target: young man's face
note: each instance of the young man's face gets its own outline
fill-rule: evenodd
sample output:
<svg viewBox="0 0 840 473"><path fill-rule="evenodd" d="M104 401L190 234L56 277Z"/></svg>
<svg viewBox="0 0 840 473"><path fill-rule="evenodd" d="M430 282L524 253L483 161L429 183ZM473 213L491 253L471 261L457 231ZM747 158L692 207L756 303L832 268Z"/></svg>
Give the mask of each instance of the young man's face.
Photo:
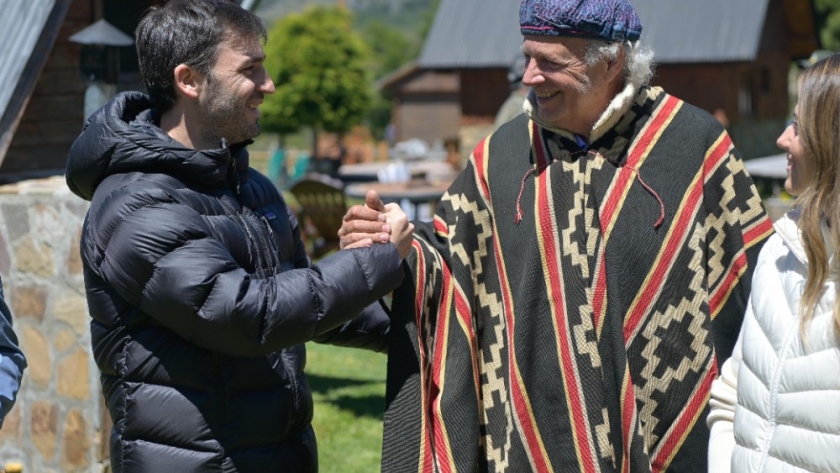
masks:
<svg viewBox="0 0 840 473"><path fill-rule="evenodd" d="M602 60L590 66L585 63L585 54L589 41L578 38L526 35L521 48L527 61L522 83L531 88L535 94L538 114L541 119L552 125L588 137L592 127L607 107L612 97L612 86L608 74L608 64Z"/></svg>
<svg viewBox="0 0 840 473"><path fill-rule="evenodd" d="M207 142L217 143L224 137L231 144L241 142L256 136L260 130L258 122L260 114L258 107L263 101L265 94L272 94L275 90L274 85L263 65L265 56L262 46L257 38L236 38L228 34L226 39L219 45L216 62L203 83L203 90L199 97L200 122L202 138Z"/></svg>

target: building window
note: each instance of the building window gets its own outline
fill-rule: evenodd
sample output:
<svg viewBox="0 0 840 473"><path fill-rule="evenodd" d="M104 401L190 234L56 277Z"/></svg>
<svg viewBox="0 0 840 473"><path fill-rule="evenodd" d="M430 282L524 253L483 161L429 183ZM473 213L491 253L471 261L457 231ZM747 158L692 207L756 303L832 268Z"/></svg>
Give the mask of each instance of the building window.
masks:
<svg viewBox="0 0 840 473"><path fill-rule="evenodd" d="M753 90L751 73L741 73L740 85L738 93L738 102L739 112L742 117L750 117L754 115L753 102Z"/></svg>
<svg viewBox="0 0 840 473"><path fill-rule="evenodd" d="M760 72L760 89L762 94L765 95L770 94L771 90L771 75L770 71L768 67L761 67Z"/></svg>

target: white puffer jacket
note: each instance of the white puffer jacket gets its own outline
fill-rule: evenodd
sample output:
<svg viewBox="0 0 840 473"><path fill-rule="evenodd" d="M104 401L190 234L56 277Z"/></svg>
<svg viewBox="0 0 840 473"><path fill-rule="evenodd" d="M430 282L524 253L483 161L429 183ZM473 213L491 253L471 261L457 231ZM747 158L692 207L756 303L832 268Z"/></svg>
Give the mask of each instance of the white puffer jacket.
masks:
<svg viewBox="0 0 840 473"><path fill-rule="evenodd" d="M731 451L731 472L840 472L840 343L832 328L832 312L835 299L835 283L829 280L807 331L807 345L801 339L799 306L807 274L807 262L796 221L799 214L793 211L775 223L776 232L763 247L753 276L752 291L740 337L732 357L723 366L721 376L713 385L709 423L711 430L709 461L710 473L729 472ZM836 280L837 263L830 261L830 279ZM830 255L833 251L829 239L824 238Z"/></svg>

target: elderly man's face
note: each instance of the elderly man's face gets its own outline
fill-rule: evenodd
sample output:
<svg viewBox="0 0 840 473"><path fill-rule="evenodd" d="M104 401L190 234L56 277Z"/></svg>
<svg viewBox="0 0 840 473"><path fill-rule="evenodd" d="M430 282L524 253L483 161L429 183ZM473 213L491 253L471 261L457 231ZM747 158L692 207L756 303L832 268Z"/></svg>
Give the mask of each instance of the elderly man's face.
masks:
<svg viewBox="0 0 840 473"><path fill-rule="evenodd" d="M602 60L592 65L586 65L584 58L589 41L581 38L526 35L521 49L528 60L522 83L532 88L536 98L539 117L553 126L573 132L588 138L593 126L605 110L616 93L615 84L617 78L616 65L611 65Z"/></svg>

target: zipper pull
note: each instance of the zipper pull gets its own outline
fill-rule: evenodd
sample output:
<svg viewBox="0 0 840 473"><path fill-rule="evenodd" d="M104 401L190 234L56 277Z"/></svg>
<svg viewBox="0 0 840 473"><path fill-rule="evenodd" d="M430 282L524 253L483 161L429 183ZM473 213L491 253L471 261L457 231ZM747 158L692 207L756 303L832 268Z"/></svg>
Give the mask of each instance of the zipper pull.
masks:
<svg viewBox="0 0 840 473"><path fill-rule="evenodd" d="M273 236L273 231L270 225L269 221L264 215L260 214L258 214L260 218L264 223L269 233L269 234Z"/></svg>
<svg viewBox="0 0 840 473"><path fill-rule="evenodd" d="M228 174L228 178L229 184L232 184L236 195L239 196L240 194L240 182L236 168L236 164L235 159L232 153L229 148L229 144L225 137L220 140L220 148L227 149L230 157L229 162Z"/></svg>
<svg viewBox="0 0 840 473"><path fill-rule="evenodd" d="M234 180L235 188L235 192L237 196L240 195L240 182L237 171L236 172L235 167L233 163L231 165Z"/></svg>

